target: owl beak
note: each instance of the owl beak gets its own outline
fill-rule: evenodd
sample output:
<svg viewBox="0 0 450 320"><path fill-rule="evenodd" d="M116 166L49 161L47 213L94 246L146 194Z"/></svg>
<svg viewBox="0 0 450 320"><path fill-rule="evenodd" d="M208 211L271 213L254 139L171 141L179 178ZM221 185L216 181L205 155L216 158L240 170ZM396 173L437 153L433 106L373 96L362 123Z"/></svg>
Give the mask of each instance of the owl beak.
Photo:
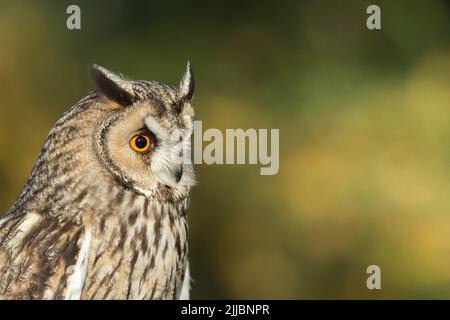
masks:
<svg viewBox="0 0 450 320"><path fill-rule="evenodd" d="M153 172L157 174L159 178L161 183L166 185L169 186L174 187L181 181L183 174L183 169L182 165L178 165L180 166L176 168L172 168L171 170L154 170Z"/></svg>
<svg viewBox="0 0 450 320"><path fill-rule="evenodd" d="M181 167L175 172L175 180L177 184L181 179L183 174L183 166L179 166Z"/></svg>

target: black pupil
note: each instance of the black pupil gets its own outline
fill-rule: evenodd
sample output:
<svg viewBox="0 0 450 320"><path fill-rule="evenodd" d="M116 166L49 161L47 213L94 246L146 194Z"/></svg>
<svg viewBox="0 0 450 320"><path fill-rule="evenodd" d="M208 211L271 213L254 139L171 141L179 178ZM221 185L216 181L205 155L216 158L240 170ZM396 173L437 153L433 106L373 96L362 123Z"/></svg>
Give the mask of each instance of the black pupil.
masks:
<svg viewBox="0 0 450 320"><path fill-rule="evenodd" d="M147 139L145 137L141 136L137 137L137 138L135 142L136 147L140 149L144 149L147 145Z"/></svg>

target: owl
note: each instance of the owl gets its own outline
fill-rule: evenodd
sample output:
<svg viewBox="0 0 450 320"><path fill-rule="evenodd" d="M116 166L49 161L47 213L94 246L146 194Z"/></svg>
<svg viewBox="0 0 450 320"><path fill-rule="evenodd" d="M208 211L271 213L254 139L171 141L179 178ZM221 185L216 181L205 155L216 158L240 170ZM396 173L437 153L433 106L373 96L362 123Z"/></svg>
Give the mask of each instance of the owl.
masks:
<svg viewBox="0 0 450 320"><path fill-rule="evenodd" d="M190 157L190 151L194 112L191 103L194 91L194 78L189 62L185 74L177 88L154 81L131 81L98 65L91 67L91 74L97 88L62 115L52 128L23 190L13 205L0 221L0 299L189 299L188 231L187 212L191 189L195 183L194 169Z"/></svg>

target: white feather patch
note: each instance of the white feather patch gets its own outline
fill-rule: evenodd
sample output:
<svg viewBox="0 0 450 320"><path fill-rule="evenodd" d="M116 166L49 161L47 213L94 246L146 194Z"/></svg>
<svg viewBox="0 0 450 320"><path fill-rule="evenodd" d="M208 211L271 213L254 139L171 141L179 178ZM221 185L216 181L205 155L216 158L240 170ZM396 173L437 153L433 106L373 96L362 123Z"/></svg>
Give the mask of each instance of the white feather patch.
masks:
<svg viewBox="0 0 450 320"><path fill-rule="evenodd" d="M18 249L21 245L24 238L32 229L36 224L38 222L42 219L42 215L32 212L31 212L26 215L24 220L23 221L17 228L17 232L16 236L12 240L14 241L6 242L6 246L12 250L13 251Z"/></svg>
<svg viewBox="0 0 450 320"><path fill-rule="evenodd" d="M182 286L182 289L180 295L179 300L189 300L190 298L190 283L191 277L190 279L190 274L189 263L186 267L186 269Z"/></svg>
<svg viewBox="0 0 450 320"><path fill-rule="evenodd" d="M66 300L79 300L81 296L86 277L88 262L89 255L89 251L91 240L92 235L90 230L87 230L80 250L76 264L73 268L73 272L69 278L68 283L67 289L65 297Z"/></svg>

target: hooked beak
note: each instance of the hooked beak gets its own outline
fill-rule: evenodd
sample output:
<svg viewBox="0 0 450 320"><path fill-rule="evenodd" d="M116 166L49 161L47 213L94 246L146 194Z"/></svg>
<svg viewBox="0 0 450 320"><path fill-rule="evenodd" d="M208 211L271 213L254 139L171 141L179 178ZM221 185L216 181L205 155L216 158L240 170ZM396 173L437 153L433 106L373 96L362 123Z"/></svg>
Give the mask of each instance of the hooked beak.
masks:
<svg viewBox="0 0 450 320"><path fill-rule="evenodd" d="M181 163L180 165L175 168L170 169L172 170L167 170L166 168L163 170L154 170L154 171L157 175L158 176L161 183L171 187L175 187L181 180L183 175L183 167Z"/></svg>
<svg viewBox="0 0 450 320"><path fill-rule="evenodd" d="M183 174L183 166L181 165L177 171L176 170L174 177L175 175L175 180L177 184L181 179Z"/></svg>

